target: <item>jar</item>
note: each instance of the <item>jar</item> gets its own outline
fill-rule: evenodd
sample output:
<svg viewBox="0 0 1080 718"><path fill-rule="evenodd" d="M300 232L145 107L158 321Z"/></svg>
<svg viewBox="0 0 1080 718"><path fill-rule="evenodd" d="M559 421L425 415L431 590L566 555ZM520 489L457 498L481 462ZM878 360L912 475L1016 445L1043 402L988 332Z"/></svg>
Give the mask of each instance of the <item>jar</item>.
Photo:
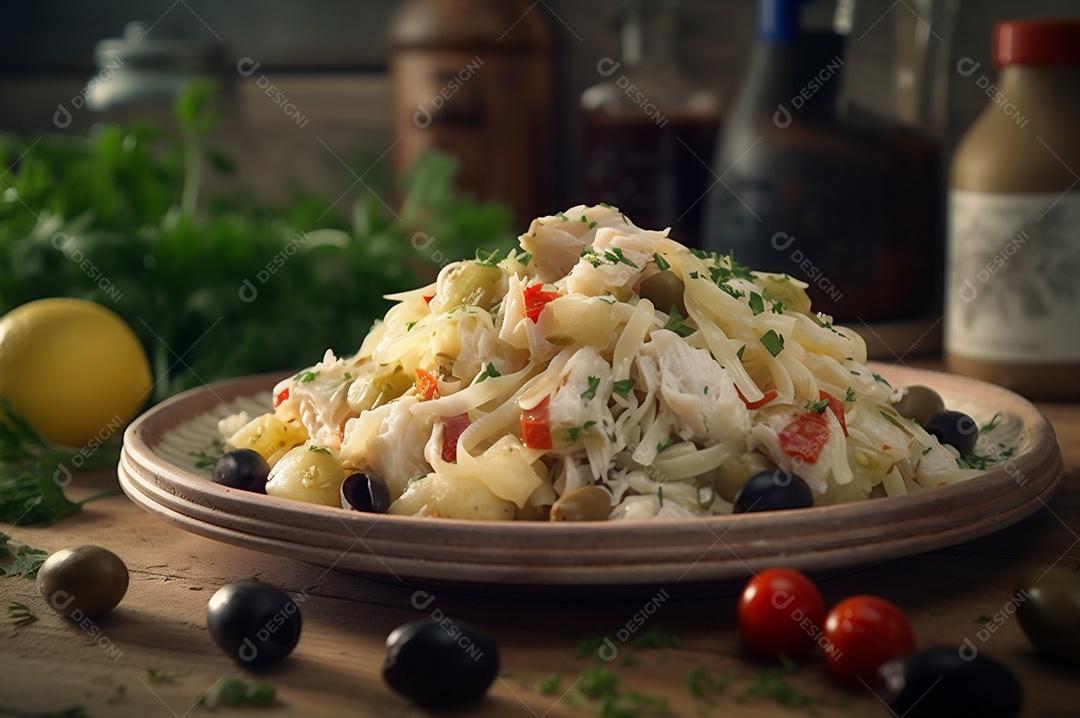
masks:
<svg viewBox="0 0 1080 718"><path fill-rule="evenodd" d="M1012 20L999 23L993 29L993 60L1000 73L994 84L973 60L961 60L957 70L984 89L991 101L958 144L951 166L949 200L948 276L946 296L945 362L950 370L996 383L1037 399L1080 399L1080 231L1080 134L1075 130L1080 111L1080 20Z"/></svg>
<svg viewBox="0 0 1080 718"><path fill-rule="evenodd" d="M499 200L511 206L518 226L527 226L533 217L550 213L549 197L554 78L552 54L553 35L545 12L525 0L406 0L399 7L389 29L393 132L398 138L392 149L395 172L402 177L420 153L433 148L453 154L460 163L457 187L483 200Z"/></svg>

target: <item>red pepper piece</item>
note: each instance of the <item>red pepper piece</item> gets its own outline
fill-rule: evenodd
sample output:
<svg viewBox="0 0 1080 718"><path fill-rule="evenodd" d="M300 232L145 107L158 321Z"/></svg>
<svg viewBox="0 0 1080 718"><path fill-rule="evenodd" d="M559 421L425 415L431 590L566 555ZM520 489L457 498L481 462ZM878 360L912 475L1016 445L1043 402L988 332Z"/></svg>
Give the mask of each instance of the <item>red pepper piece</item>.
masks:
<svg viewBox="0 0 1080 718"><path fill-rule="evenodd" d="M827 443L831 432L823 417L815 412L806 412L798 417L781 431L779 435L780 446L789 455L799 457L809 463L816 463L822 450Z"/></svg>
<svg viewBox="0 0 1080 718"><path fill-rule="evenodd" d="M443 436L442 459L447 462L456 462L458 441L462 433L467 429L471 422L467 411L460 414L443 419Z"/></svg>
<svg viewBox="0 0 1080 718"><path fill-rule="evenodd" d="M560 296L558 292L548 291L543 291L543 283L538 283L525 288L523 291L525 310L526 316L535 323L537 322L540 314L546 305Z"/></svg>
<svg viewBox="0 0 1080 718"><path fill-rule="evenodd" d="M549 414L549 403L550 397L545 397L541 402L531 409L522 411L521 418L521 436L523 444L529 448L548 450L553 448Z"/></svg>

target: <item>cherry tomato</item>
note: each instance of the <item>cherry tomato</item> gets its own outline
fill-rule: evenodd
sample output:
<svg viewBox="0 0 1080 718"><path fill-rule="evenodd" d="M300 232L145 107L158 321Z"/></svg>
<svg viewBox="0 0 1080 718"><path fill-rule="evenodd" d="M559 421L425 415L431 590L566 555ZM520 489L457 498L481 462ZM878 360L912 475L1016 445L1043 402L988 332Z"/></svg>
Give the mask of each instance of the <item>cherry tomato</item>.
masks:
<svg viewBox="0 0 1080 718"><path fill-rule="evenodd" d="M821 636L825 612L822 596L812 581L799 571L783 568L773 568L760 572L749 581L743 591L738 606L738 621L745 642L754 651L769 657L777 657L780 653L791 657L807 652Z"/></svg>
<svg viewBox="0 0 1080 718"><path fill-rule="evenodd" d="M841 681L856 686L862 682L873 687L880 666L886 662L913 651L915 642L912 627L901 609L885 599L874 595L856 595L845 599L835 605L828 615L825 622L823 653L832 674Z"/></svg>

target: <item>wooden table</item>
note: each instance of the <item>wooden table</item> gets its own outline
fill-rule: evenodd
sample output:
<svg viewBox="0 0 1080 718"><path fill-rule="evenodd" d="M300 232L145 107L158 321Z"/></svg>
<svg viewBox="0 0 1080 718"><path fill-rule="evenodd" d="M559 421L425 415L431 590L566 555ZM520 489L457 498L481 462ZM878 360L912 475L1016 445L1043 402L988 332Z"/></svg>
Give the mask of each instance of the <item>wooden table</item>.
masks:
<svg viewBox="0 0 1080 718"><path fill-rule="evenodd" d="M498 599L436 591L425 611L414 608L416 587L374 582L285 559L220 544L176 529L135 507L122 495L88 505L84 511L51 527L6 529L17 541L49 550L87 543L109 547L126 561L132 581L122 605L88 631L48 610L32 581L16 577L0 577L3 604L25 603L40 620L22 626L0 619L0 715L25 716L79 707L89 716L178 717L206 712L193 704L224 676L268 681L276 685L279 702L272 715L418 716L426 713L390 691L380 677L385 637L396 625L437 611L482 626L498 640L502 673L483 702L453 715L486 716L596 716L571 690L581 671L597 664L616 672L630 691L666 698L670 716L743 715L788 716L812 711L780 705L769 698L746 696L747 690L770 666L744 651L735 621L737 585L724 587L711 598L674 598L656 606L645 627L678 635L680 648L636 649L624 644L611 663L576 655L582 639L618 632L644 608L642 598L603 601ZM1026 716L1080 715L1080 668L1048 661L1036 654L1008 609L1016 578L1029 567L1080 563L1080 405L1040 405L1056 429L1067 469L1061 490L1046 508L1010 528L973 542L818 581L828 605L853 593L877 593L903 606L914 625L919 645L959 647L966 640L1009 667L1024 685ZM295 653L280 665L256 672L242 670L215 647L205 626L205 605L214 591L225 583L254 577L302 598L303 634ZM890 715L869 691L844 691L830 680L820 657L805 658L786 679L802 692L821 700L812 713L822 716ZM701 700L688 690L688 675L697 668L714 677L732 676L727 689ZM80 499L116 482L112 473L82 477L69 493ZM540 693L537 684L555 674L562 677L553 693ZM258 715L258 709L218 709L220 715ZM1005 621L992 632L983 624L1000 613Z"/></svg>

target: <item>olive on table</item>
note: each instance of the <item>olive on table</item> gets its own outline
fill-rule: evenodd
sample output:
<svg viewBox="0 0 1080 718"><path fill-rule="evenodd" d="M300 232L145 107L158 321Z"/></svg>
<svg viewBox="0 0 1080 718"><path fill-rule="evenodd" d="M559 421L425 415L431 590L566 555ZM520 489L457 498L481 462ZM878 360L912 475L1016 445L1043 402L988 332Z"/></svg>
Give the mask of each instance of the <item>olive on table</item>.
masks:
<svg viewBox="0 0 1080 718"><path fill-rule="evenodd" d="M251 449L239 449L225 454L215 463L213 474L213 481L221 485L242 490L265 494L267 481L270 471L270 466L262 455Z"/></svg>
<svg viewBox="0 0 1080 718"><path fill-rule="evenodd" d="M886 662L878 670L878 696L893 714L907 718L936 718L944 716L951 718L1011 718L1019 713L1022 695L1021 686L1009 670L996 661L979 654L966 658L955 648L932 648L913 652Z"/></svg>
<svg viewBox="0 0 1080 718"><path fill-rule="evenodd" d="M776 471L777 467L768 457L758 451L753 451L738 456L723 463L712 473L713 487L716 491L725 501L732 502L740 489L749 479L760 473Z"/></svg>
<svg viewBox="0 0 1080 718"><path fill-rule="evenodd" d="M446 708L470 703L482 697L493 682L499 671L499 656L495 642L479 630L466 624L442 620L422 619L399 626L387 638L387 653L383 669L383 678L392 689L422 706L433 708Z"/></svg>
<svg viewBox="0 0 1080 718"><path fill-rule="evenodd" d="M242 581L229 584L219 589L211 598L207 607L207 624L212 637L222 651L243 666L262 666L277 662L289 655L299 640L302 622L298 604L285 593L275 588L253 581Z"/></svg>
<svg viewBox="0 0 1080 718"><path fill-rule="evenodd" d="M359 472L350 475L343 482L340 490L342 508L364 512L385 514L389 509L391 502L389 490L385 482L377 476Z"/></svg>
<svg viewBox="0 0 1080 718"><path fill-rule="evenodd" d="M40 592L50 606L60 614L80 620L84 617L97 617L110 611L119 604L126 592L129 581L128 571L123 561L114 553L102 547L93 545L82 545L57 551L47 558L38 571L37 580Z"/></svg>
<svg viewBox="0 0 1080 718"><path fill-rule="evenodd" d="M1048 569L1036 568L1023 575L1016 585L1017 615L1022 629L1032 643L1043 652L1058 658L1080 663L1080 573L1061 567L1055 566Z"/></svg>
<svg viewBox="0 0 1080 718"><path fill-rule="evenodd" d="M923 425L926 432L937 438L940 443L952 446L964 456L972 454L975 450L978 437L978 428L974 420L962 412L947 410L934 414Z"/></svg>
<svg viewBox="0 0 1080 718"><path fill-rule="evenodd" d="M893 408L903 417L916 421L921 425L925 424L935 414L945 411L946 407L943 398L934 390L922 385L913 385L902 388L906 391L901 398L893 404Z"/></svg>
<svg viewBox="0 0 1080 718"><path fill-rule="evenodd" d="M733 513L742 513L812 507L813 503L812 493L808 485L799 477L779 469L760 472L753 476L740 488L733 501Z"/></svg>
<svg viewBox="0 0 1080 718"><path fill-rule="evenodd" d="M675 307L683 317L687 316L684 299L685 285L678 275L671 271L665 270L652 275L641 282L639 289L640 296L651 301L656 309L665 313L670 312L670 307Z"/></svg>
<svg viewBox="0 0 1080 718"><path fill-rule="evenodd" d="M603 520L608 518L612 510L612 496L608 491L601 487L593 485L588 485L573 490L559 498L550 509L550 521L580 521Z"/></svg>

